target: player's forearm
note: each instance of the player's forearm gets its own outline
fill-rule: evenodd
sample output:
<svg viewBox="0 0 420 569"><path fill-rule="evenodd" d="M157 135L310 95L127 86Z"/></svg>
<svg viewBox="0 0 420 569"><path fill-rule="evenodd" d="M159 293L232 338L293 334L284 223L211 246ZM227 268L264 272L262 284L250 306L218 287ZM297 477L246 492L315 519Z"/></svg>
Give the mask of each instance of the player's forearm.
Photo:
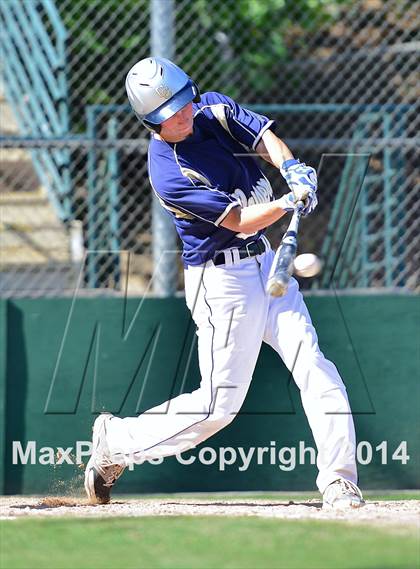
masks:
<svg viewBox="0 0 420 569"><path fill-rule="evenodd" d="M287 145L270 130L269 129L264 132L261 140L256 148L257 153L265 160L279 169L285 161L294 158L294 157Z"/></svg>
<svg viewBox="0 0 420 569"><path fill-rule="evenodd" d="M242 233L251 234L259 230L269 226L285 215L286 211L281 208L279 204L279 199L268 203L256 204L242 208L238 207L232 209L220 225L233 231Z"/></svg>

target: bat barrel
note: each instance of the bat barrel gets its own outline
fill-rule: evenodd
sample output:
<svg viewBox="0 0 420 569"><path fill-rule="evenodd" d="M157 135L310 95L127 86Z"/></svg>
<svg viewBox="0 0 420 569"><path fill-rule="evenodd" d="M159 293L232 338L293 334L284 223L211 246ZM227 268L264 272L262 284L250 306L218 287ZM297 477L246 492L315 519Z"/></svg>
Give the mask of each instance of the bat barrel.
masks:
<svg viewBox="0 0 420 569"><path fill-rule="evenodd" d="M287 290L289 281L289 277L285 275L280 275L275 278L268 279L266 287L266 290L268 294L274 297L279 297L284 296Z"/></svg>
<svg viewBox="0 0 420 569"><path fill-rule="evenodd" d="M302 202L299 202L290 222L289 226L276 253L269 275L266 286L267 293L275 297L283 296L287 290L290 277L293 271L293 264L297 250L297 233L301 214L303 206Z"/></svg>
<svg viewBox="0 0 420 569"><path fill-rule="evenodd" d="M273 264L272 269L269 275L266 287L268 293L273 296L283 296L286 292L289 280L293 270L293 262L297 251L296 237L294 237L290 243L284 243L280 246L277 257L277 262Z"/></svg>

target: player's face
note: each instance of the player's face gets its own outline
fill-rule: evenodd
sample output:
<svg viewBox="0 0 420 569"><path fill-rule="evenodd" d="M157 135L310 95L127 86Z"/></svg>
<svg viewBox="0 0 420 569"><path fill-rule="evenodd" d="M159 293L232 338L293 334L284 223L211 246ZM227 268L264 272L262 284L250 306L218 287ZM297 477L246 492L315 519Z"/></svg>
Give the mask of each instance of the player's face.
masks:
<svg viewBox="0 0 420 569"><path fill-rule="evenodd" d="M189 136L193 130L193 113L192 102L190 102L176 113L176 114L162 123L161 126L160 136L169 142L180 142Z"/></svg>

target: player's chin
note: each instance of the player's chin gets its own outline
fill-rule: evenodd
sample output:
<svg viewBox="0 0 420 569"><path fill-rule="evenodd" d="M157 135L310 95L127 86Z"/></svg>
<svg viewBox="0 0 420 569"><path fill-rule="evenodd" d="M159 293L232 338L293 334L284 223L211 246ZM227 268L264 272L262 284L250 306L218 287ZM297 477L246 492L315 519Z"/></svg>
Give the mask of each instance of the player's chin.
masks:
<svg viewBox="0 0 420 569"><path fill-rule="evenodd" d="M192 132L193 128L193 121L189 121L183 128L182 130L188 134L190 134Z"/></svg>
<svg viewBox="0 0 420 569"><path fill-rule="evenodd" d="M193 134L193 130L192 126L185 129L182 129L178 134L181 139L184 140Z"/></svg>

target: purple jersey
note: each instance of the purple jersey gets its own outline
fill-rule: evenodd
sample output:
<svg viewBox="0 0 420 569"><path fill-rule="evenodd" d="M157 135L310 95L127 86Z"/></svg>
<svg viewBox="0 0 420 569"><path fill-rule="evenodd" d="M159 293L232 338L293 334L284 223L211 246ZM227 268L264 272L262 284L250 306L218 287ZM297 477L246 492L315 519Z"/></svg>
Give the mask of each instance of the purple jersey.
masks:
<svg viewBox="0 0 420 569"><path fill-rule="evenodd" d="M171 143L152 137L149 149L149 174L152 187L162 205L172 216L183 245L183 260L185 265L199 265L213 258L216 253L230 247L240 247L258 238L264 231L259 231L251 235L242 234L223 228L220 224L232 208L270 201L274 199L272 187L252 156L264 131L274 125L273 121L241 107L227 96L214 92L202 94L201 103L193 104L194 120L193 134L180 143Z"/></svg>

